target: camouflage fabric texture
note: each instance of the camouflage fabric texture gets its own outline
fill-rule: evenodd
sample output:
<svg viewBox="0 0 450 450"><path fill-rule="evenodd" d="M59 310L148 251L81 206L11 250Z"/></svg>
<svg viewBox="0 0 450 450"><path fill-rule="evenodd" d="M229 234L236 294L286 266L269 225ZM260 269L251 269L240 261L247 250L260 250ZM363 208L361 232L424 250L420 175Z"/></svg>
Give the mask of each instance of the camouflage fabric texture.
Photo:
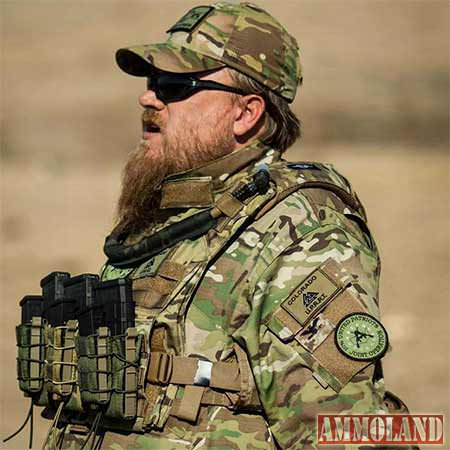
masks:
<svg viewBox="0 0 450 450"><path fill-rule="evenodd" d="M378 319L378 286L380 263L375 243L367 228L364 210L347 180L331 166L315 163L288 163L275 151L257 141L244 148L205 166L166 179L166 186L177 187L189 197L196 195L186 187L202 179L212 195L212 204L219 204L222 197L252 175L262 163L267 165L272 181L269 191L252 199L236 212L222 218L216 228L194 241L186 240L135 268L120 269L107 265L101 271L103 280L125 277L132 277L137 301L141 306L137 307L137 326L149 336L150 353L162 352L168 355L239 365L241 385L239 392L235 393L209 387L201 388L201 403L193 420L180 419L179 405L192 394L191 386L173 383L148 383L144 394L146 405L142 414L144 433L106 431L101 448L115 450L186 449L231 450L317 449L316 416L320 413L350 413L386 414L384 378L374 376L375 361L355 362L337 354L333 336L337 321L350 311L364 311ZM337 288L313 312L303 309L302 303L291 302L290 307L298 306L302 319L287 312L286 300L296 299L300 287L314 272ZM161 211L159 229L210 206L206 200L203 206L182 208L183 196L171 194L171 199L182 212L173 216L170 208ZM85 436L77 434L70 426L65 430L54 430L46 446L48 450L63 436L62 449L80 449ZM254 221L242 231L242 225L250 214L256 212ZM374 448L366 445L346 448ZM222 403L225 397L231 401L228 405Z"/></svg>
<svg viewBox="0 0 450 450"><path fill-rule="evenodd" d="M181 73L198 72L227 66L235 69L258 81L290 102L294 99L297 88L302 78L298 44L293 36L288 33L281 24L262 8L249 3L233 4L219 1L209 6L199 6L192 9L168 30L169 38L165 43L134 46L117 50L116 56L117 64L127 73L138 76L148 76L152 67L165 71Z"/></svg>

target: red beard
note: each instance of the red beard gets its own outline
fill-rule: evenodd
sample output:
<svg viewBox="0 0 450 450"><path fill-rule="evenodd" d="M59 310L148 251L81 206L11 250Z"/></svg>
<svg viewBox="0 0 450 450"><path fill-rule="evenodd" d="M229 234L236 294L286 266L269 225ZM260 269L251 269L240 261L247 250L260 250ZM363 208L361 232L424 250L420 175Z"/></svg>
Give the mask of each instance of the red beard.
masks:
<svg viewBox="0 0 450 450"><path fill-rule="evenodd" d="M190 130L188 126L184 127L172 134L166 133L164 127L161 128L162 148L151 148L146 141L142 141L135 150L130 153L125 166L122 177L122 188L117 207L115 233L122 234L137 234L150 227L154 226L157 221L155 213L158 209L160 198L160 187L165 177L171 174L199 167L233 151L235 143L231 122L217 116L217 126L209 128L209 135L202 140L196 130ZM158 119L152 116L147 109L142 119L159 124Z"/></svg>

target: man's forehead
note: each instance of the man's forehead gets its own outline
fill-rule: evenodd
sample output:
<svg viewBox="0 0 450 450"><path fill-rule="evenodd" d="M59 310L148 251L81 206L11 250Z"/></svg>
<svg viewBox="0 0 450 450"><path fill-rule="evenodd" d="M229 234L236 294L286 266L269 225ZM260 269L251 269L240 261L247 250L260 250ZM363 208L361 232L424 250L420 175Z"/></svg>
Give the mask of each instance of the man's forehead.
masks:
<svg viewBox="0 0 450 450"><path fill-rule="evenodd" d="M199 74L195 74L197 78L214 80L217 81L223 81L223 82L232 80L227 67L223 67L225 68L220 68L215 70L203 72Z"/></svg>

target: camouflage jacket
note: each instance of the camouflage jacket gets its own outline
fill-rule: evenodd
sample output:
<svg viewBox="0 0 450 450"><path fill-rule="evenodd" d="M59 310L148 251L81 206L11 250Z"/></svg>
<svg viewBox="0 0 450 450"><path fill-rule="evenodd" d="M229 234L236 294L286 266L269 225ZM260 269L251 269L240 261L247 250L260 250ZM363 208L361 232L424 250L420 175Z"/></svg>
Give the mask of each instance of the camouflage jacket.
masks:
<svg viewBox="0 0 450 450"><path fill-rule="evenodd" d="M379 363L352 360L337 350L333 331L341 318L355 310L379 318L378 289L380 262L374 241L367 227L364 210L347 180L331 166L317 163L291 163L282 159L279 153L258 142L200 168L171 176L165 180L162 191L159 229L216 204L226 213L216 227L198 239L185 240L135 268L119 269L107 264L102 271L102 280L131 276L137 304L137 325L149 335L150 354L167 355L189 372L185 357L213 363L213 376L221 381L206 388L185 381L177 383L170 377L163 383L148 384L144 389L146 401L140 414L146 432L125 434L107 431L101 448L119 450L146 449L317 449L316 416L320 413L387 413L384 385ZM227 194L252 175L261 163L267 164L272 181L269 191L240 206L233 203ZM69 429L62 448L77 449L83 438ZM238 389L231 380L229 390L226 379L232 367L238 367Z"/></svg>

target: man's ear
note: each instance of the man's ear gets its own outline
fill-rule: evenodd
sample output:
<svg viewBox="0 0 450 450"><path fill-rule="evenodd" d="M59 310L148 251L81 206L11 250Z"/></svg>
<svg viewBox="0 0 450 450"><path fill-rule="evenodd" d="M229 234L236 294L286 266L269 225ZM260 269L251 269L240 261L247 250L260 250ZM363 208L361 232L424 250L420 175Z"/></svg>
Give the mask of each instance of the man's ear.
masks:
<svg viewBox="0 0 450 450"><path fill-rule="evenodd" d="M244 136L251 136L259 131L261 127L262 118L265 110L265 101L261 96L253 94L247 95L239 98L235 105L236 110L235 113L235 119L233 129L237 141L241 141Z"/></svg>

